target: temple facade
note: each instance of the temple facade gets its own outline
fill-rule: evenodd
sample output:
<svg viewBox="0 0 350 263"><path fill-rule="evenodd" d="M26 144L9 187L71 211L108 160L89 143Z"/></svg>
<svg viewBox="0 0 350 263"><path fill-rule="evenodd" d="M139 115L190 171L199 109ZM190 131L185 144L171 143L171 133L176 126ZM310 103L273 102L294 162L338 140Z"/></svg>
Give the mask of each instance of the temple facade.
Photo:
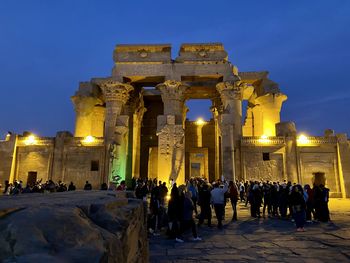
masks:
<svg viewBox="0 0 350 263"><path fill-rule="evenodd" d="M210 181L220 178L231 180L251 180L290 181L304 184L324 183L330 188L332 197L350 197L350 142L345 134L336 134L328 129L322 137L299 136L293 122L280 122L281 105L288 99L276 83L269 79L268 72L239 72L236 66L228 61L228 55L221 43L203 44L182 44L177 58L171 59L171 45L117 45L113 53L114 65L111 76L93 78L80 84L72 99L75 108L76 118L74 135L68 132L58 132L55 138L38 137L28 133L21 135L9 134L0 144L0 180L21 180L25 184L39 179L69 182L73 181L80 188L88 179L96 190L101 183L118 182L125 179L129 184L132 178L156 178L164 182L176 181L179 185L192 177L203 177ZM188 110L185 102L190 99L209 99L212 103L210 109L213 117L209 120L189 121L186 117ZM242 101L246 101L246 109L242 112Z"/></svg>

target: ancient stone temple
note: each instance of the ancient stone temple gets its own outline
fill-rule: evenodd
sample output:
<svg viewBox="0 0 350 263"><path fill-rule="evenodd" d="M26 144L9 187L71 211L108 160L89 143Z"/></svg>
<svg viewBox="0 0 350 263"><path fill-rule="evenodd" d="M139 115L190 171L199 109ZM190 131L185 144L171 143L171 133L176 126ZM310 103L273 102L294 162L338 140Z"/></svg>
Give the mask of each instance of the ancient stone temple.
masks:
<svg viewBox="0 0 350 263"><path fill-rule="evenodd" d="M21 180L25 183L37 179L74 182L81 187L88 179L96 189L103 182L129 181L133 178L155 178L168 183L173 180L180 184L190 177L203 177L210 181L223 177L229 180L256 180L289 181L303 183L323 182L327 184L333 196L341 197L350 196L350 144L346 135L327 130L324 137L299 136L293 122L281 122L280 117L281 108L287 97L275 82L269 79L268 72L240 72L228 59L228 55L221 43L203 44L182 44L176 59L171 58L171 46L166 44L154 45L117 45L113 54L114 64L110 77L95 77L88 81L82 82L72 98L76 113L76 122L74 136L67 132L59 132L55 138L34 137L30 134L12 135L0 143L0 180ZM185 102L190 99L209 99L212 103L210 120L189 121L186 117L188 109ZM247 101L246 111L242 111L242 101Z"/></svg>

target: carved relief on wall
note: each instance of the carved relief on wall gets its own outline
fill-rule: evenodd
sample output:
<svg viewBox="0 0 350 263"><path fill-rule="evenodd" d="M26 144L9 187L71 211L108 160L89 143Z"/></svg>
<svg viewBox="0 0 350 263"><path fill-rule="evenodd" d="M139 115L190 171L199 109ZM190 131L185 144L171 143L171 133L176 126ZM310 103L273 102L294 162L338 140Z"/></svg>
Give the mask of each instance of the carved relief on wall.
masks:
<svg viewBox="0 0 350 263"><path fill-rule="evenodd" d="M262 160L262 152L256 152L254 153L245 153L245 157L244 160L246 180L260 181L262 180L266 181L267 180L272 181L279 182L283 181L283 165L282 154L271 154L271 159L266 161Z"/></svg>
<svg viewBox="0 0 350 263"><path fill-rule="evenodd" d="M161 155L163 155L166 159L170 158L169 155L171 154L170 151L173 138L173 133L171 127L170 129L170 125L165 125L161 130L157 132L157 135L159 139L158 142L159 142L158 146L158 150Z"/></svg>

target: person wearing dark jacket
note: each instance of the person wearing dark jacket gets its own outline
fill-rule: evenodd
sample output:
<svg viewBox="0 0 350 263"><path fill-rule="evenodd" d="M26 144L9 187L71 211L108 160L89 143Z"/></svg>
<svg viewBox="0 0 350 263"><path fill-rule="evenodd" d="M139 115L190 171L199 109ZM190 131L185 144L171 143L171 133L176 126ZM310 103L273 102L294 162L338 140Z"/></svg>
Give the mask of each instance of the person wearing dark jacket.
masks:
<svg viewBox="0 0 350 263"><path fill-rule="evenodd" d="M193 218L194 206L191 196L191 192L185 192L185 195L183 205L183 218L181 225L182 233L186 230L191 227L192 228L193 240L194 241L198 241L202 240L197 234L197 230L195 222Z"/></svg>
<svg viewBox="0 0 350 263"><path fill-rule="evenodd" d="M293 218L294 218L297 229L298 232L302 232L306 230L304 229L305 219L306 205L305 201L302 187L299 185L294 185L290 196L290 203L292 210Z"/></svg>
<svg viewBox="0 0 350 263"><path fill-rule="evenodd" d="M230 181L229 184L229 196L233 211L233 216L232 221L237 221L237 203L239 196L236 184L235 185L233 181Z"/></svg>
<svg viewBox="0 0 350 263"><path fill-rule="evenodd" d="M176 242L183 242L183 240L181 236L180 225L181 219L182 221L183 200L179 194L179 191L175 183L172 188L171 190L170 199L168 203L168 212L167 210L168 218L168 233L170 237L171 238L175 238Z"/></svg>
<svg viewBox="0 0 350 263"><path fill-rule="evenodd" d="M210 190L208 184L204 183L202 187L199 188L199 198L198 202L200 207L201 212L200 212L198 225L204 224L203 223L205 218L206 219L208 220L208 226L211 227L211 224L212 212L210 204L211 200L211 195Z"/></svg>

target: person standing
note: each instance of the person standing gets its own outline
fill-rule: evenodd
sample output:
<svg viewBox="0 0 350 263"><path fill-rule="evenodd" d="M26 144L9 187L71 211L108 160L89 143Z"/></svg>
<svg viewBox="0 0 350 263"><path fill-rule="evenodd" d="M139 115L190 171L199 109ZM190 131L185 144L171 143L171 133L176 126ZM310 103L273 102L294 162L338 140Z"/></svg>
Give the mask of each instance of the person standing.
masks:
<svg viewBox="0 0 350 263"><path fill-rule="evenodd" d="M174 184L171 190L170 199L168 203L168 212L167 210L168 218L168 231L170 238L175 238L176 243L177 242L182 243L184 242L182 237L181 236L180 223L182 218L183 204L184 200L180 197L178 188L177 188L176 184Z"/></svg>
<svg viewBox="0 0 350 263"><path fill-rule="evenodd" d="M196 215L198 215L197 207L198 193L197 185L195 180L194 179L190 179L189 183L187 188L190 193L191 191L192 198L191 196L192 200L192 201L194 205L194 210Z"/></svg>
<svg viewBox="0 0 350 263"><path fill-rule="evenodd" d="M218 228L221 229L222 229L222 222L224 213L225 197L225 193L227 192L228 188L228 186L226 182L225 182L223 188L220 188L218 183L214 184L214 188L211 192L211 202L214 206L215 213L218 221Z"/></svg>
<svg viewBox="0 0 350 263"><path fill-rule="evenodd" d="M193 218L194 205L191 196L191 192L187 191L186 193L185 191L185 196L183 206L183 219L181 225L182 233L189 228L193 229L192 230L193 237L193 241L198 241L202 240L199 236L198 238L197 230L195 222Z"/></svg>
<svg viewBox="0 0 350 263"><path fill-rule="evenodd" d="M88 182L90 181L86 181L86 184L84 186L84 190L92 190L92 185ZM49 183L51 181L50 179Z"/></svg>
<svg viewBox="0 0 350 263"><path fill-rule="evenodd" d="M304 227L305 221L305 217L306 203L305 201L302 187L300 185L297 185L293 186L292 191L290 197L290 204L292 209L292 213L297 229L298 232L302 232L305 231Z"/></svg>
<svg viewBox="0 0 350 263"><path fill-rule="evenodd" d="M211 223L212 213L210 204L211 202L211 193L209 187L207 183L204 183L202 187L199 190L199 204L201 211L199 216L199 220L198 225L204 224L203 223L205 218L206 219L208 220L208 226L211 227Z"/></svg>
<svg viewBox="0 0 350 263"><path fill-rule="evenodd" d="M236 184L233 183L233 181L230 181L229 184L229 196L233 211L233 216L232 221L237 221L237 202L239 197L238 196L238 192Z"/></svg>

